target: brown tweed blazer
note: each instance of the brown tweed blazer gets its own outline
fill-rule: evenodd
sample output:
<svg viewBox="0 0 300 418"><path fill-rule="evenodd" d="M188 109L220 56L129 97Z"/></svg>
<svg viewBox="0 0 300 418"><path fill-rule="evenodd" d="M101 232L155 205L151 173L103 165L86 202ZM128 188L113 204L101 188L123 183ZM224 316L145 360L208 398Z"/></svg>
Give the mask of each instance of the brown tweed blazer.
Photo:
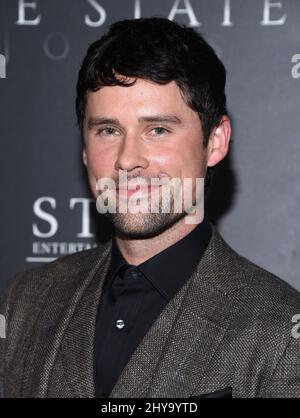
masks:
<svg viewBox="0 0 300 418"><path fill-rule="evenodd" d="M300 294L283 281L253 264L233 251L213 227L213 234L205 253L192 276L169 303L149 330L123 370L109 398L124 397L188 397L231 390L232 397L300 397L300 339L292 337L292 316L300 313ZM7 320L6 338L0 338L0 385L3 397L94 397L93 364L93 352L96 312L103 282L109 265L111 240L98 248L77 253L60 259L42 267L19 274L4 294L0 310Z"/></svg>

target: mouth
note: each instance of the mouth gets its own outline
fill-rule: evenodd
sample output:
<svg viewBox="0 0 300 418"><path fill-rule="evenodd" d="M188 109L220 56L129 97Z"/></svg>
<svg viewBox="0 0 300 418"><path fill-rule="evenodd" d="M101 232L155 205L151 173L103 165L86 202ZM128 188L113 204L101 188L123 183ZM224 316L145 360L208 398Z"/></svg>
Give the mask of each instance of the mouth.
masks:
<svg viewBox="0 0 300 418"><path fill-rule="evenodd" d="M150 195L158 190L160 186L142 185L143 186L138 186L134 189L122 188L123 187L119 188L117 186L116 190L119 196L122 197L127 197L127 198L133 195L134 194L139 194L135 197L145 197Z"/></svg>

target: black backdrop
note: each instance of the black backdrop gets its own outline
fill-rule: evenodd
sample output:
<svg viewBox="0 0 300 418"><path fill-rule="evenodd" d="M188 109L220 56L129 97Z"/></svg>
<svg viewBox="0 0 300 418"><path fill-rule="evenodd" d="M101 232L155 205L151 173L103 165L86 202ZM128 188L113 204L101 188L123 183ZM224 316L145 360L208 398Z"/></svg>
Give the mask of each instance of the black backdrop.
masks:
<svg viewBox="0 0 300 418"><path fill-rule="evenodd" d="M100 36L111 22L125 18L159 15L196 27L214 47L226 66L228 76L227 89L228 105L233 125L231 154L221 166L215 181L210 213L224 237L238 252L288 281L300 290L299 262L300 226L298 220L300 205L300 142L299 116L300 102L300 0L150 0L0 0L0 73L0 77L1 197L1 230L0 243L1 263L0 292L17 271L34 267L68 253L95 245L98 240L105 240L107 236L106 226L96 213L90 197L80 157L81 142L76 126L74 104L77 72L88 45Z"/></svg>

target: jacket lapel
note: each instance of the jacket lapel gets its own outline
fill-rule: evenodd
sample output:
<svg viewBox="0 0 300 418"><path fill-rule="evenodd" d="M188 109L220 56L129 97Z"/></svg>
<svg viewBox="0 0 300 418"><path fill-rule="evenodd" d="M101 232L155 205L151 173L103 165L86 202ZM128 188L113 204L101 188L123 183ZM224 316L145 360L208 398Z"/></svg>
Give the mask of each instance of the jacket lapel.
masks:
<svg viewBox="0 0 300 418"><path fill-rule="evenodd" d="M216 262L215 257L220 257L221 253L215 251L214 244L218 233L213 229L213 234L210 242L194 273L175 297L170 302L149 330L125 367L114 388L110 395L111 398L124 397L187 397L192 395L209 365L210 360L219 346L230 322L232 309L230 299L214 284L215 278L218 273L215 269Z"/></svg>
<svg viewBox="0 0 300 418"><path fill-rule="evenodd" d="M184 301L181 307L180 314L173 328L160 361L158 368L145 395L147 397L188 397L192 396L202 377L207 369L214 354L220 345L230 321L231 315L231 304L227 297L211 287L210 283L206 283L205 277L200 275L201 269L199 269L198 275L194 278Z"/></svg>
<svg viewBox="0 0 300 418"><path fill-rule="evenodd" d="M102 261L98 269L94 271L92 276L84 290L81 294L81 298L77 305L69 324L62 342L62 360L65 377L69 384L72 393L72 397L95 397L94 372L94 346L96 325L96 321L99 299L101 300L102 287L109 265L111 257L109 251ZM109 246L110 249L111 242L110 241Z"/></svg>
<svg viewBox="0 0 300 418"><path fill-rule="evenodd" d="M54 288L55 301L51 300L51 294L47 298L41 311L32 334L28 337L30 349L26 355L21 389L23 397L53 397L52 393L60 393L61 396L94 397L93 364L93 352L95 324L98 301L106 273L109 266L110 259L111 239L102 248L100 255L96 252L94 257L87 265L83 265L86 260L82 258L82 264L78 261L78 272L72 276L69 271L65 271L66 278L63 286L59 285L59 295ZM62 363L64 379L56 378L55 374L59 359Z"/></svg>

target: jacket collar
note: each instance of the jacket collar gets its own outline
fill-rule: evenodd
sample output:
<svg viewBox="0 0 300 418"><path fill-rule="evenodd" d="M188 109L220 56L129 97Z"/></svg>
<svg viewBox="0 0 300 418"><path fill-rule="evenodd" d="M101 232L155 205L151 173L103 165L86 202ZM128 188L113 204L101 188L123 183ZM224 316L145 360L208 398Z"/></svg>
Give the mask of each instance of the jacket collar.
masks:
<svg viewBox="0 0 300 418"><path fill-rule="evenodd" d="M174 297L177 292L191 276L202 256L211 238L211 227L207 218L203 218L205 219L199 224L188 234L174 244L140 264L137 267L141 272L151 283L164 298L169 301ZM104 289L110 286L121 267L128 264L121 252L116 241L115 236L112 239L112 253L111 264L109 268L108 274L104 284Z"/></svg>

